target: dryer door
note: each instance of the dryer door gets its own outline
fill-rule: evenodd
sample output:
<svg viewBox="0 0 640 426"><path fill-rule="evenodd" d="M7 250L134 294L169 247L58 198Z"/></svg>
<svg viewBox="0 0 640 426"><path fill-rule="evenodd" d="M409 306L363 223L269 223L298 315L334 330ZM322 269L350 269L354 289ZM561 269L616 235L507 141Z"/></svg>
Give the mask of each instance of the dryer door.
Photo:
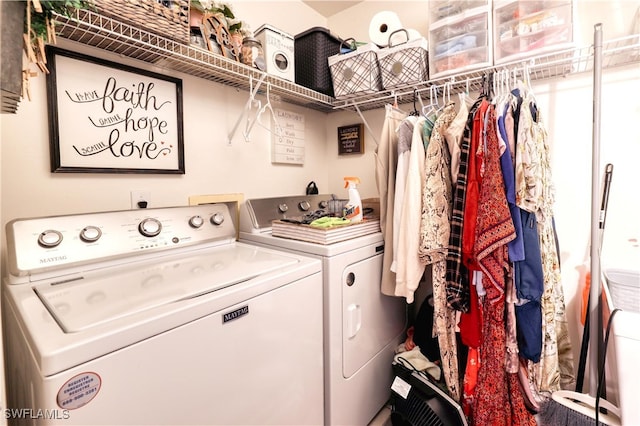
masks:
<svg viewBox="0 0 640 426"><path fill-rule="evenodd" d="M387 346L391 343L395 346L400 335L404 332L406 312L404 299L383 295L381 291L382 253L347 266L342 274L343 355L343 377L349 378ZM388 359L391 366L392 359Z"/></svg>

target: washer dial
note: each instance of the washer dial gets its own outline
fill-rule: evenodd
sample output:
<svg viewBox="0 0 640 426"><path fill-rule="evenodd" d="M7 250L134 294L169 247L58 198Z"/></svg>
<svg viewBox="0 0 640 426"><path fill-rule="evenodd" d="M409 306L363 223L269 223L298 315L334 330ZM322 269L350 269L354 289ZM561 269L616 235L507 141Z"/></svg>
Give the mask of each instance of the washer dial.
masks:
<svg viewBox="0 0 640 426"><path fill-rule="evenodd" d="M192 217L189 219L189 225L193 228L199 228L204 224L204 220L201 216L197 215Z"/></svg>
<svg viewBox="0 0 640 426"><path fill-rule="evenodd" d="M87 226L81 230L79 235L81 240L85 242L90 243L97 241L101 236L101 231L98 227L94 226Z"/></svg>
<svg viewBox="0 0 640 426"><path fill-rule="evenodd" d="M303 201L299 203L299 206L300 210L304 211L308 211L311 207L310 203L307 201Z"/></svg>
<svg viewBox="0 0 640 426"><path fill-rule="evenodd" d="M57 246L61 243L63 239L63 235L59 231L53 230L46 230L39 234L38 239L38 244L45 248L52 248Z"/></svg>
<svg viewBox="0 0 640 426"><path fill-rule="evenodd" d="M217 226L222 224L224 221L224 215L221 213L215 213L210 219L210 221L212 224Z"/></svg>
<svg viewBox="0 0 640 426"><path fill-rule="evenodd" d="M140 234L146 237L154 237L161 233L162 225L160 221L154 218L146 218L139 223L138 228Z"/></svg>

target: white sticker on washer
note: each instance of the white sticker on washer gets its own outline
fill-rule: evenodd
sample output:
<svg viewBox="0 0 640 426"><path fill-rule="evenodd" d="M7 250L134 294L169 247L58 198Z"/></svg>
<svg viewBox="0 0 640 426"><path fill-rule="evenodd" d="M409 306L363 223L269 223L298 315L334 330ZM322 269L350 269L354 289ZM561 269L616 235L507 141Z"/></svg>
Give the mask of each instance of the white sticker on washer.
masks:
<svg viewBox="0 0 640 426"><path fill-rule="evenodd" d="M411 389L411 385L400 378L400 377L396 376L390 388L405 399L407 399L408 396Z"/></svg>
<svg viewBox="0 0 640 426"><path fill-rule="evenodd" d="M57 403L61 408L70 410L79 408L90 402L99 392L101 385L101 379L98 374L91 372L86 372L77 375L68 380L59 390L57 396Z"/></svg>

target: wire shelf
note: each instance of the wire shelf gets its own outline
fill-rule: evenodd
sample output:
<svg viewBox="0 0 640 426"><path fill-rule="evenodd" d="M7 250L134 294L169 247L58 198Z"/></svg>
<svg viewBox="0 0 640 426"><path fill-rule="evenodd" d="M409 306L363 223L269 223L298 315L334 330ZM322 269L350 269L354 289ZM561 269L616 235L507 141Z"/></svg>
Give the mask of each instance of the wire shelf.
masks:
<svg viewBox="0 0 640 426"><path fill-rule="evenodd" d="M451 75L438 79L429 80L418 85L413 85L379 92L375 95L350 99L334 100L334 109L355 109L366 110L384 107L384 105L394 102L404 104L413 102L416 94L430 93L435 88L439 96L446 87L452 93L465 92L476 92L481 90L484 79L491 74L498 74L502 72L515 73L520 76L527 75L531 81L550 79L593 70L593 45L579 48L571 48L546 54L534 56L526 59L483 68L478 70ZM611 40L603 43L603 68L610 68L640 62L640 34L633 35Z"/></svg>
<svg viewBox="0 0 640 426"><path fill-rule="evenodd" d="M589 71L593 68L593 46L566 49L521 60L431 80L421 83L351 99L336 99L280 78L268 74L217 54L136 28L88 10L77 10L72 17L55 15L57 33L60 37L148 63L158 67L183 73L249 91L252 81L263 79L270 87L270 92L274 99L325 112L347 109L371 110L395 101L399 104L412 102L416 93L425 93L446 88L452 93L467 91L473 92L481 89L484 80L488 75L509 72L529 76L531 82ZM640 34L603 42L603 69L640 62Z"/></svg>
<svg viewBox="0 0 640 426"><path fill-rule="evenodd" d="M60 37L148 63L158 67L180 72L245 90L249 90L251 80L256 81L263 77L265 83L270 85L270 93L274 99L322 111L331 111L333 98L275 76L269 75L261 71L238 62L191 45L172 40L120 22L88 10L76 10L71 17L55 15L56 31Z"/></svg>

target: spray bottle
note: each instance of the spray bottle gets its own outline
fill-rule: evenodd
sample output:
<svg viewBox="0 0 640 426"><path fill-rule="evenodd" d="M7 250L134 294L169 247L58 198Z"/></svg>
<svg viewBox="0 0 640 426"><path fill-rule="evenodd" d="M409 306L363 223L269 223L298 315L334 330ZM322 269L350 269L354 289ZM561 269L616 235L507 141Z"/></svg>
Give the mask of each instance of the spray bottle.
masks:
<svg viewBox="0 0 640 426"><path fill-rule="evenodd" d="M357 189L357 185L361 182L358 177L344 177L345 183L345 188L348 188L349 200L343 211L343 217L347 218L353 223L359 222L363 220L362 205L360 195Z"/></svg>

